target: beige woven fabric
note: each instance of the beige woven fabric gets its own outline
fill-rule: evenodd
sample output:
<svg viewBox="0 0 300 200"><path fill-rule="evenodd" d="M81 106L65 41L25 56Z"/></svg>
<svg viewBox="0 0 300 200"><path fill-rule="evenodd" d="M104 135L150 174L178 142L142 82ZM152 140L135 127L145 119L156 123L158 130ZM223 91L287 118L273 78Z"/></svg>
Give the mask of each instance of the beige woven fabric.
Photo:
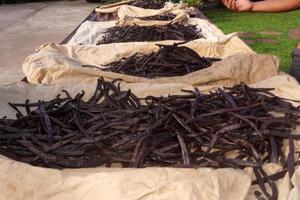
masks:
<svg viewBox="0 0 300 200"><path fill-rule="evenodd" d="M114 79L121 78L124 82L138 85L143 88L148 89L149 84L160 84L157 88L157 94L161 94L160 88L164 88L164 84L173 85L173 87L169 87L170 93L180 87L210 86L223 85L231 85L243 82L251 84L273 76L277 75L278 65L278 60L275 56L267 55L249 54L249 49L244 47L242 43L236 42L236 37L223 44L197 41L183 44L193 49L201 55L208 57L220 57L224 60L214 63L211 67L188 74L184 76L177 77L159 78L151 79L126 75L117 73L107 72L95 68L81 67L88 65L96 66L100 68L107 64L118 60L124 57L130 56L138 52L147 54L158 50L157 42L150 42L110 44L95 46L58 45L53 43L47 44L41 47L37 53L33 54L26 59L23 65L23 70L27 78L30 83L53 85L61 82L72 84L79 82L93 82L100 76L109 79ZM172 40L158 43L162 44L173 44ZM145 90L145 94L149 91Z"/></svg>
<svg viewBox="0 0 300 200"><path fill-rule="evenodd" d="M226 35L214 25L207 20L195 18L189 18L186 14L182 14L177 16L174 20L170 21L146 21L138 19L129 19L125 20L113 21L101 22L87 21L82 24L68 43L72 45L79 44L90 45L94 45L103 39L103 37L108 29L117 26L135 25L144 26L163 26L172 23L179 22L184 24L196 26L197 30L203 35L203 38L198 39L194 41L204 41L220 43L225 43L234 37L236 45L243 46L243 50L247 50L251 53L251 50L243 41L238 38L236 33L233 33Z"/></svg>
<svg viewBox="0 0 300 200"><path fill-rule="evenodd" d="M122 20L126 19L126 18L145 17L160 15L161 15L165 13L170 12L176 15L183 14L181 13L191 14L195 13L196 9L192 7L188 7L188 5L181 3L176 3L166 2L164 7L161 9L146 9L128 5L127 6L125 2L123 5L119 5L115 4L113 5L96 8L95 11L101 13L117 13L119 19Z"/></svg>

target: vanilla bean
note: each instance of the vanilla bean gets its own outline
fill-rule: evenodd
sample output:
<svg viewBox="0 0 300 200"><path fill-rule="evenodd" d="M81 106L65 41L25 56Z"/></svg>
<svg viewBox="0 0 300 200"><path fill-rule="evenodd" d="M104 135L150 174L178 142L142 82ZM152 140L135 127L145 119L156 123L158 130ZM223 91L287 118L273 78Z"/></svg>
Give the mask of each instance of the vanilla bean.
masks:
<svg viewBox="0 0 300 200"><path fill-rule="evenodd" d="M189 25L185 25L178 23L170 23L164 26L140 26L136 25L130 26L117 26L110 28L106 31L104 36L102 40L97 43L97 45L103 44L114 43L134 42L153 41L173 40L188 41L203 38L203 36L200 29L199 31L196 26Z"/></svg>
<svg viewBox="0 0 300 200"><path fill-rule="evenodd" d="M143 77L151 78L160 77L179 76L194 72L195 71L204 69L211 66L215 61L219 61L221 59L211 58L207 58L199 56L195 51L186 47L178 46L178 43L173 45L159 45L160 49L156 52L146 55L136 54L127 58L124 58L119 61L112 63L107 65L104 71L110 71L118 73ZM233 100L230 102L233 103Z"/></svg>
<svg viewBox="0 0 300 200"><path fill-rule="evenodd" d="M17 119L0 118L0 154L19 161L42 167L47 167L60 169L67 168L73 168L94 167L104 165L109 166L113 163L119 163L124 167L203 167L222 168L229 167L241 169L252 167L257 178L251 184L258 184L261 190L254 193L258 199L278 199L278 191L275 181L283 177L287 172L292 177L296 167L300 162L294 159L295 151L294 142L300 140L299 136L294 133L300 117L300 110L285 99L270 94L270 89L251 88L243 83L230 88L221 88L208 94L202 94L199 90L189 91L183 95L170 95L166 97L147 96L143 102L130 91L121 91L117 81L108 82L103 79L99 79L94 94L88 101L83 101L84 92L80 93L73 98L67 93L67 98L58 97L50 101L40 101L36 103L29 103L28 99L24 104L10 103L18 113ZM282 171L269 176L263 169L263 164L272 163L282 164ZM287 158L283 151L283 144L288 139L289 153ZM284 115L275 116L271 113L280 112ZM175 47L163 46L167 49ZM267 189L266 184L272 189Z"/></svg>

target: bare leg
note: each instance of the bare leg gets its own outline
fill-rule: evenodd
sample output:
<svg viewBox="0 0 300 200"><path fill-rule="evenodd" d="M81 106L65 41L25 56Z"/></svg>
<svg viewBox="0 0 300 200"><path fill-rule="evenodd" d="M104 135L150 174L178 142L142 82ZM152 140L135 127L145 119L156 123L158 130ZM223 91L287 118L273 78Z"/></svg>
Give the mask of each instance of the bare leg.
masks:
<svg viewBox="0 0 300 200"><path fill-rule="evenodd" d="M296 78L299 83L300 81L300 43L295 50L292 52L292 62L290 72L291 75Z"/></svg>

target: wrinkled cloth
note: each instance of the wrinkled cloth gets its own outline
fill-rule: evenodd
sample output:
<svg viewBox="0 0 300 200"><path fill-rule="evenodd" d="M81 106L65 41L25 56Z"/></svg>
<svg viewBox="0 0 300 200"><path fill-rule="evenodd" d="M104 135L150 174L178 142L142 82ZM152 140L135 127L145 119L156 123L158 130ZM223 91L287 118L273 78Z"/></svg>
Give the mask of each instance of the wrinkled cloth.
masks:
<svg viewBox="0 0 300 200"><path fill-rule="evenodd" d="M117 5L101 7L95 9L96 12L103 13L117 13L118 17L119 20L123 20L127 18L146 17L161 15L170 12L176 15L184 13L189 14L195 14L196 10L195 8L191 7L190 7L186 4L180 3L176 3L166 2L164 7L160 9L146 9L128 5Z"/></svg>
<svg viewBox="0 0 300 200"><path fill-rule="evenodd" d="M178 22L190 25L196 26L197 30L203 35L203 38L198 39L194 41L206 41L220 43L225 43L234 37L237 45L243 46L245 50L252 51L244 42L237 37L237 33L233 33L226 35L214 25L207 20L195 18L189 18L185 15L178 15L174 20L170 21L146 21L137 19L133 19L120 21L115 21L99 22L87 21L82 24L68 43L74 45L74 44L95 45L102 40L104 36L106 31L110 28L117 26L135 25L144 26L152 26L154 25L159 26L163 26L172 23Z"/></svg>
<svg viewBox="0 0 300 200"><path fill-rule="evenodd" d="M161 200L165 199L188 200L217 200L221 199L228 200L241 200L245 198L251 183L249 177L240 170L226 169L220 169L216 170L210 169L187 169L157 168L135 169L109 169L101 168L70 170L65 170L61 171L57 170L39 168L0 157L0 182L1 180L0 195L0 199L23 200L37 200L41 199L58 200L72 200L76 199L87 200L99 199L100 200L114 200L118 199L127 200Z"/></svg>
<svg viewBox="0 0 300 200"><path fill-rule="evenodd" d="M101 76L108 79L121 79L125 82L130 83L138 83L142 87L143 84L172 84L175 86L182 84L193 87L198 86L231 85L243 82L250 84L263 80L269 77L276 76L278 72L279 61L277 57L269 55L262 55L249 53L249 51L235 42L235 37L224 44L205 42L199 41L182 44L194 50L202 56L222 58L223 60L214 63L211 67L193 72L183 76L154 78L152 79L127 75L105 71L92 67L82 67L85 66L94 66L101 68L106 65L137 53L142 53L147 54L158 50L157 42L148 42L109 44L94 46L60 45L52 43L44 45L40 48L37 53L33 54L26 59L23 65L23 71L30 83L52 85L61 82L72 84L79 81L84 82L94 81ZM159 42L159 44L173 44L172 40L171 41Z"/></svg>

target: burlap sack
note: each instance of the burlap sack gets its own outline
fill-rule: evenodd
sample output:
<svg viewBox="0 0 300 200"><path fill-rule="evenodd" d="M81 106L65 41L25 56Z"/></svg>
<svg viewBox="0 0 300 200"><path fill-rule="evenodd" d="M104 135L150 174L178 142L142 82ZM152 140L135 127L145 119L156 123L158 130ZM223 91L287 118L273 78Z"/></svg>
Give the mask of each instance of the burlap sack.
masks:
<svg viewBox="0 0 300 200"><path fill-rule="evenodd" d="M95 11L101 13L117 13L119 19L122 20L128 18L142 17L146 17L160 15L165 13L170 12L176 15L183 13L190 14L194 14L196 11L196 9L192 7L188 7L188 5L181 3L176 3L166 2L164 8L160 9L146 9L128 5L123 5L109 6L96 8Z"/></svg>
<svg viewBox="0 0 300 200"><path fill-rule="evenodd" d="M231 169L221 169L215 170L206 168L192 169L155 168L137 169L122 169L116 168L108 169L100 167L89 169L63 170L62 171L35 167L8 159L4 157L0 156L0 199L24 200L31 199L35 200L46 199L56 200L80 199L87 200L94 199L113 200L117 199L128 200L146 200L150 199L161 200L169 199L188 200L211 200L254 199L253 192L258 189L257 186L249 186L254 177L253 173L251 169L245 169L244 171ZM24 102L27 98L33 101L40 99L49 100L53 98L63 89L68 90L73 96L82 89L86 90L87 98L92 95L95 85L94 83L82 85L80 83L72 85L58 84L54 86L33 85L26 83L19 83L6 86L0 86L1 99L0 103L1 117L5 113L9 116L13 116L15 112L7 106L7 102ZM290 97L296 100L300 100L300 87L294 79L286 75L282 75L271 78L260 83L256 83L254 87L275 87L274 93L285 98ZM280 200L294 200L299 199L300 189L300 169L297 169L292 179L287 176L277 182ZM264 167L270 175L281 170L279 165L269 164ZM300 144L296 144L296 148L299 149Z"/></svg>
<svg viewBox="0 0 300 200"><path fill-rule="evenodd" d="M224 44L204 42L191 42L183 45L190 47L203 56L210 57L219 57L224 59L214 63L211 67L188 74L184 76L177 77L159 78L151 79L120 74L118 73L106 72L96 68L82 67L88 65L96 66L101 68L102 66L118 60L124 57L130 56L136 53L150 53L159 49L156 42L150 43L129 43L111 44L96 46L81 46L57 45L52 43L42 46L38 52L28 57L23 64L23 70L29 82L36 84L55 84L59 82L64 82L69 83L81 81L93 81L100 76L110 79L122 78L124 82L146 84L152 83L159 84L183 84L187 86L193 86L231 85L243 82L250 83L254 83L276 75L278 68L278 60L276 57L269 55L245 54L248 50L243 50L244 46L237 46L234 38ZM160 44L172 44L173 42L165 41Z"/></svg>
<svg viewBox="0 0 300 200"><path fill-rule="evenodd" d="M121 20L120 19L117 23L118 26L127 25L131 25L148 26L164 26L170 23L184 23L189 19L189 15L188 14L181 12L183 13L178 13L174 19L168 21L158 20L149 20L141 18L129 18L131 17Z"/></svg>
<svg viewBox="0 0 300 200"><path fill-rule="evenodd" d="M101 168L74 170L65 170L61 171L34 167L4 158L0 156L0 180L2 183L0 189L0 195L1 199L19 200L39 200L43 199L54 200L75 200L79 199L84 200L92 200L96 199L101 200L153 200L151 199L160 200L170 199L183 200L217 200L221 199L228 200L240 200L244 199L250 186L250 178L241 171L228 169L221 169L217 170L207 169L178 169L158 168L136 169L107 169Z"/></svg>
<svg viewBox="0 0 300 200"><path fill-rule="evenodd" d="M84 21L77 30L73 37L69 40L67 44L71 44L73 45L75 44L86 45L92 44L90 45L96 45L98 42L102 40L105 33L109 28L116 26L117 21L108 21L100 22L88 21Z"/></svg>
<svg viewBox="0 0 300 200"><path fill-rule="evenodd" d="M294 187L291 191L289 195L289 196L288 200L298 200L300 196L300 167L295 173L293 177L292 178L292 183Z"/></svg>
<svg viewBox="0 0 300 200"><path fill-rule="evenodd" d="M135 0L129 0L127 1L122 1L114 3L101 6L98 8L104 9L117 7L121 5L127 5L134 1Z"/></svg>
<svg viewBox="0 0 300 200"><path fill-rule="evenodd" d="M178 22L196 26L197 30L204 36L196 41L203 41L203 40L212 42L225 43L232 38L235 37L235 41L237 45L244 46L245 51L247 49L251 51L243 41L238 38L236 33L233 33L226 35L219 29L214 25L207 20L196 18L189 18L184 14L182 15L178 15L174 20L170 21L146 21L138 19L130 19L117 21L97 22L87 21L82 24L67 44L86 44L84 45L92 44L96 44L103 39L103 37L108 29L115 26L137 25L142 26L163 26L169 23L173 23Z"/></svg>

